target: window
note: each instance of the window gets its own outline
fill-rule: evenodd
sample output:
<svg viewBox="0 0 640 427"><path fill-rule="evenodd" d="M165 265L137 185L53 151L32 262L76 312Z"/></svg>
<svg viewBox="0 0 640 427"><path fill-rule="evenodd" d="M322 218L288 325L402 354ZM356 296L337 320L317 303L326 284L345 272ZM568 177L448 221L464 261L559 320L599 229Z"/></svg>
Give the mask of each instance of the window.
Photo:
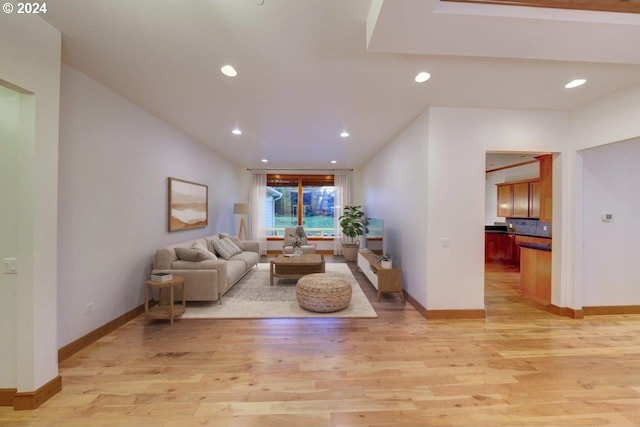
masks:
<svg viewBox="0 0 640 427"><path fill-rule="evenodd" d="M334 236L334 199L335 193L333 175L267 175L267 192L265 206L265 229L267 236L283 236L285 227L303 225L308 236L329 237Z"/></svg>

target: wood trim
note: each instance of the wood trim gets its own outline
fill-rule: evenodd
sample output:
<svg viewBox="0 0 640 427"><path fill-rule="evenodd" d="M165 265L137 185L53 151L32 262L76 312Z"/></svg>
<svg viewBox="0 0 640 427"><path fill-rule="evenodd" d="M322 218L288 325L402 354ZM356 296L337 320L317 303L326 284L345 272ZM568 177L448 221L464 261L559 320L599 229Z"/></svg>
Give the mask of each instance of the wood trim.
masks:
<svg viewBox="0 0 640 427"><path fill-rule="evenodd" d="M427 312L426 308L421 305L416 299L405 290L403 290L403 291L406 301L410 303L418 312L423 318L427 319Z"/></svg>
<svg viewBox="0 0 640 427"><path fill-rule="evenodd" d="M3 406L13 406L13 401L14 397L17 392L17 389L13 388L4 388L0 389L0 407Z"/></svg>
<svg viewBox="0 0 640 427"><path fill-rule="evenodd" d="M583 307L584 315L610 315L633 314L640 314L640 305L623 305L619 306L593 306Z"/></svg>
<svg viewBox="0 0 640 427"><path fill-rule="evenodd" d="M520 6L582 10L627 13L640 13L640 5L636 2L630 1L608 0L550 0L442 0L444 1L468 3L487 4L514 6Z"/></svg>
<svg viewBox="0 0 640 427"><path fill-rule="evenodd" d="M576 319L583 319L585 312L581 309L575 309L568 307L561 307L551 304L547 305L547 309L550 313L561 316Z"/></svg>
<svg viewBox="0 0 640 427"><path fill-rule="evenodd" d="M538 162L538 160L529 160L531 161L520 162L522 163L517 163L512 165L504 166L492 169L486 170L486 173L490 173L507 169L521 166ZM452 1L454 0L450 0L448 1Z"/></svg>
<svg viewBox="0 0 640 427"><path fill-rule="evenodd" d="M65 360L69 357L74 354L113 331L144 312L144 304L142 304L129 311L72 342L62 347L58 351L58 361L59 363Z"/></svg>
<svg viewBox="0 0 640 427"><path fill-rule="evenodd" d="M426 316L427 320L436 320L459 319L482 319L486 318L486 311L483 309L459 309L431 310L427 309Z"/></svg>
<svg viewBox="0 0 640 427"><path fill-rule="evenodd" d="M32 410L37 408L49 399L62 390L62 377L59 375L35 391L33 392L25 392L15 393L13 400L14 410Z"/></svg>
<svg viewBox="0 0 640 427"><path fill-rule="evenodd" d="M540 181L540 178L527 178L529 179L524 179L512 181L507 181L494 184L498 187L502 186L518 184L529 183L533 182Z"/></svg>

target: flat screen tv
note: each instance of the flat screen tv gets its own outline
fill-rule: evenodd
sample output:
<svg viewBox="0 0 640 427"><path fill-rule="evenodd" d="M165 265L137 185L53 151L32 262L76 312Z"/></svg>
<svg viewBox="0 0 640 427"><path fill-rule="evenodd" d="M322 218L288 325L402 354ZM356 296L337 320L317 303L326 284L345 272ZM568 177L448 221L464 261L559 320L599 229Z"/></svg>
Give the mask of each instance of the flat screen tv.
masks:
<svg viewBox="0 0 640 427"><path fill-rule="evenodd" d="M384 249L383 245L384 227L384 223L382 219L374 218L367 218L367 230L365 236L366 244L366 248L377 254L382 254Z"/></svg>

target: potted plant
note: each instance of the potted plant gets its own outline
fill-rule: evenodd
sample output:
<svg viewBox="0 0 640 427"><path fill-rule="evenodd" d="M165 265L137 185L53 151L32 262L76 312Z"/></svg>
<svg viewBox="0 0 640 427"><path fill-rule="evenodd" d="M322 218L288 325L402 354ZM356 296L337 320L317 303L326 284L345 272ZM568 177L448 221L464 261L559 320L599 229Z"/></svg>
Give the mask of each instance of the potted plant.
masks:
<svg viewBox="0 0 640 427"><path fill-rule="evenodd" d="M360 241L356 238L365 234L366 230L366 220L360 205L353 205L349 206L345 206L343 214L339 217L339 221L345 240L342 244L344 258L348 261L355 261L357 258L357 254L360 243Z"/></svg>
<svg viewBox="0 0 640 427"><path fill-rule="evenodd" d="M300 228L298 228L295 234L291 234L288 236L295 240L293 240L292 245L293 249L293 253L295 256L299 256L303 254L302 247L302 243L303 243L302 239L304 236L301 232Z"/></svg>
<svg viewBox="0 0 640 427"><path fill-rule="evenodd" d="M392 267L391 253L390 252L386 252L377 259L380 263L382 269L391 269Z"/></svg>

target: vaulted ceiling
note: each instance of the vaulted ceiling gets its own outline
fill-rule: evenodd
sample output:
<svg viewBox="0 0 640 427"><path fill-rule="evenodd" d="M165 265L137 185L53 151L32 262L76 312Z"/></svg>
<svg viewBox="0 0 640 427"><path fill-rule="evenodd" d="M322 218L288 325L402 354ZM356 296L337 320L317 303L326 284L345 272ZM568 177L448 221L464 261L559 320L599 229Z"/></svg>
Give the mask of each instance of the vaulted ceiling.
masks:
<svg viewBox="0 0 640 427"><path fill-rule="evenodd" d="M348 168L360 166L429 106L486 108L568 110L640 83L640 15L632 14L445 2L434 0L316 0L49 0L45 19L63 33L63 61L194 138L210 146L240 166L279 168ZM587 78L586 85L570 90L563 86L574 78ZM224 76L219 68L231 63L239 74L232 78ZM419 71L428 71L432 78L423 84L413 81ZM242 130L241 136L230 133L235 127ZM339 137L345 129L351 136Z"/></svg>

